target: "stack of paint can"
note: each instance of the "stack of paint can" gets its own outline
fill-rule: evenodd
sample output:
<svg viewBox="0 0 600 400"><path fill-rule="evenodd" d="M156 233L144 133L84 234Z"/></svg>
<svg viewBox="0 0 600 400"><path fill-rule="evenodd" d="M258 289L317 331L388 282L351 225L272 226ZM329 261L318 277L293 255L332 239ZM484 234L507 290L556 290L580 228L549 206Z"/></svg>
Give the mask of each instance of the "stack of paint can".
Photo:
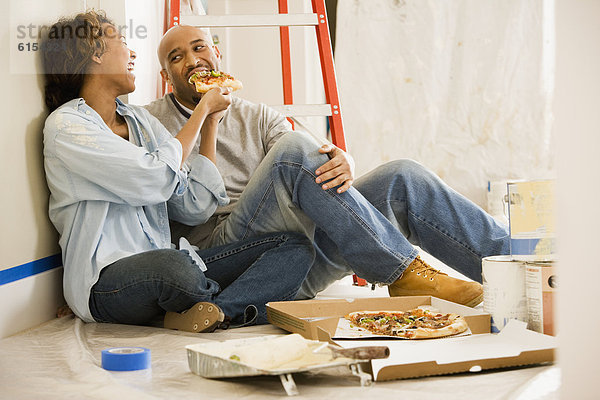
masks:
<svg viewBox="0 0 600 400"><path fill-rule="evenodd" d="M492 315L492 332L499 332L510 319L517 319L528 323L528 328L541 333L554 334L553 299L556 288L556 280L554 263L556 258L556 240L554 220L554 180L530 181L508 182L506 200L508 204L510 233L511 252L510 256L495 256L483 258L482 267L484 294L484 310Z"/></svg>

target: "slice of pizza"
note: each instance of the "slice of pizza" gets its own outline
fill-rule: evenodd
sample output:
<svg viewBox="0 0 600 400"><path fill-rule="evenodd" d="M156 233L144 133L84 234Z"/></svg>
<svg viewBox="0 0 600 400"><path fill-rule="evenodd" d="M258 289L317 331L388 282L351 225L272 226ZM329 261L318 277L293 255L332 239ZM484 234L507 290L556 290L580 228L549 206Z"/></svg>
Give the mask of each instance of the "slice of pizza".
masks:
<svg viewBox="0 0 600 400"><path fill-rule="evenodd" d="M219 71L211 70L213 71L199 71L195 73L189 78L189 82L195 85L196 92L205 93L214 88L219 87L228 87L232 89L232 91L242 89L243 86L241 82L229 74Z"/></svg>
<svg viewBox="0 0 600 400"><path fill-rule="evenodd" d="M444 314L421 309L416 309L403 312L401 311L362 311L352 312L344 317L355 326L359 328L365 329L374 334L381 335L394 336L409 339L420 339L444 337L454 335L464 332L469 328L464 318L456 314L451 313Z"/></svg>

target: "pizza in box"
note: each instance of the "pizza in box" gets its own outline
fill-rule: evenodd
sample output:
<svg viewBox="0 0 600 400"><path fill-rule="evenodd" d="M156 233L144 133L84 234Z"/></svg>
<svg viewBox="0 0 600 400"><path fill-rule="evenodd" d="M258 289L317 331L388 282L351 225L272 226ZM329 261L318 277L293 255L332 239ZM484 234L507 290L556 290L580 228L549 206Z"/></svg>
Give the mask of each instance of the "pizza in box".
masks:
<svg viewBox="0 0 600 400"><path fill-rule="evenodd" d="M367 332L374 335L388 336L406 339L428 339L446 337L465 333L468 329L468 325L466 321L462 316L452 313L443 313L421 308L405 311L358 311L347 314L344 318L349 324L349 329L358 332ZM344 335L348 336L348 330Z"/></svg>

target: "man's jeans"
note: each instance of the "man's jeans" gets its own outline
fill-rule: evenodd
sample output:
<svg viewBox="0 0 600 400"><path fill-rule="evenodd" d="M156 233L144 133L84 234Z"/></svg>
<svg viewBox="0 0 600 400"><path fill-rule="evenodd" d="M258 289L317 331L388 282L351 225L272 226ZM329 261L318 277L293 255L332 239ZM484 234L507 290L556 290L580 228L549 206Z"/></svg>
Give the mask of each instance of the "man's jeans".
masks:
<svg viewBox="0 0 600 400"><path fill-rule="evenodd" d="M182 312L201 300L216 303L234 323L243 323L245 308L254 305L258 310L257 323L267 323L265 304L270 301L293 300L314 259L314 249L307 237L294 233L283 233L279 232L255 237L231 244L197 251L208 269L203 273L186 251L171 249L154 250L124 258L104 268L97 283L92 287L90 298L90 310L95 321L143 325L151 323L167 311Z"/></svg>
<svg viewBox="0 0 600 400"><path fill-rule="evenodd" d="M481 258L489 255L506 254L509 250L509 238L507 228L500 225L482 209L453 190L432 173L417 163L407 160L390 162L359 179L346 193L338 194L335 187L325 191L316 183L314 171L328 160L328 156L318 153L319 146L308 135L296 132L285 135L269 152L251 179L233 211L217 228L211 238L211 245L235 241L260 233L281 230L301 232L314 239L317 254L315 262L302 286L297 298L311 298L336 280L353 272L373 283L389 284L394 282L417 255L415 244L470 278L481 282Z"/></svg>

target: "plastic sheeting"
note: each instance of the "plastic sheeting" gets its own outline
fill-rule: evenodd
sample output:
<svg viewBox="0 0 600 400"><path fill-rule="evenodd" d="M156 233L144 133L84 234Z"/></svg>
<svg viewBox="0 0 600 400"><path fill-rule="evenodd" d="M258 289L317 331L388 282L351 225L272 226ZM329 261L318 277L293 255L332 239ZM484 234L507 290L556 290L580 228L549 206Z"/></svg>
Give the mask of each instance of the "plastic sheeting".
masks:
<svg viewBox="0 0 600 400"><path fill-rule="evenodd" d="M485 208L485 193L488 180L548 178L554 175L554 139L551 133L551 104L554 75L553 0L429 0L339 0L337 9L336 64L345 132L350 152L355 158L359 175L387 161L409 157L429 167L454 188Z"/></svg>
<svg viewBox="0 0 600 400"><path fill-rule="evenodd" d="M267 335L282 335L288 333L271 325L255 326L203 334L195 334L158 328L111 324L84 323L71 317L62 317L0 341L0 399L35 399L45 396L58 399L193 399L253 399L286 398L285 391L278 377L268 376L221 380L205 379L191 373L187 363L186 345L234 339L243 339ZM399 399L424 400L442 398L446 400L554 400L559 398L560 371L558 366L548 365L384 382L376 382L371 387L361 387L359 379L344 367L293 375L299 394L298 398L331 399ZM101 368L101 351L106 348L121 347L145 347L151 349L151 370L112 373ZM352 278L348 276L330 286L319 298L355 298L388 296L386 287L376 287L374 291L366 287L351 286Z"/></svg>
<svg viewBox="0 0 600 400"><path fill-rule="evenodd" d="M194 334L157 328L95 323L87 324L70 317L63 317L0 341L0 398L13 400L46 397L61 399L181 399L194 398L217 399L239 398L250 399L285 398L285 391L277 377L260 377L220 380L205 379L193 374L188 367L185 345L210 341L246 338L270 334L285 334L273 326L248 327L209 334ZM300 395L296 398L335 399L369 398L388 399L410 398L414 400L440 398L451 400L485 399L489 400L512 399L524 400L541 399L558 399L559 369L555 365L418 379L378 382L369 387L361 387L357 378L343 367L318 373L295 374L294 378ZM101 368L101 349L122 346L145 347L151 349L152 365L148 370L124 372L111 372Z"/></svg>

